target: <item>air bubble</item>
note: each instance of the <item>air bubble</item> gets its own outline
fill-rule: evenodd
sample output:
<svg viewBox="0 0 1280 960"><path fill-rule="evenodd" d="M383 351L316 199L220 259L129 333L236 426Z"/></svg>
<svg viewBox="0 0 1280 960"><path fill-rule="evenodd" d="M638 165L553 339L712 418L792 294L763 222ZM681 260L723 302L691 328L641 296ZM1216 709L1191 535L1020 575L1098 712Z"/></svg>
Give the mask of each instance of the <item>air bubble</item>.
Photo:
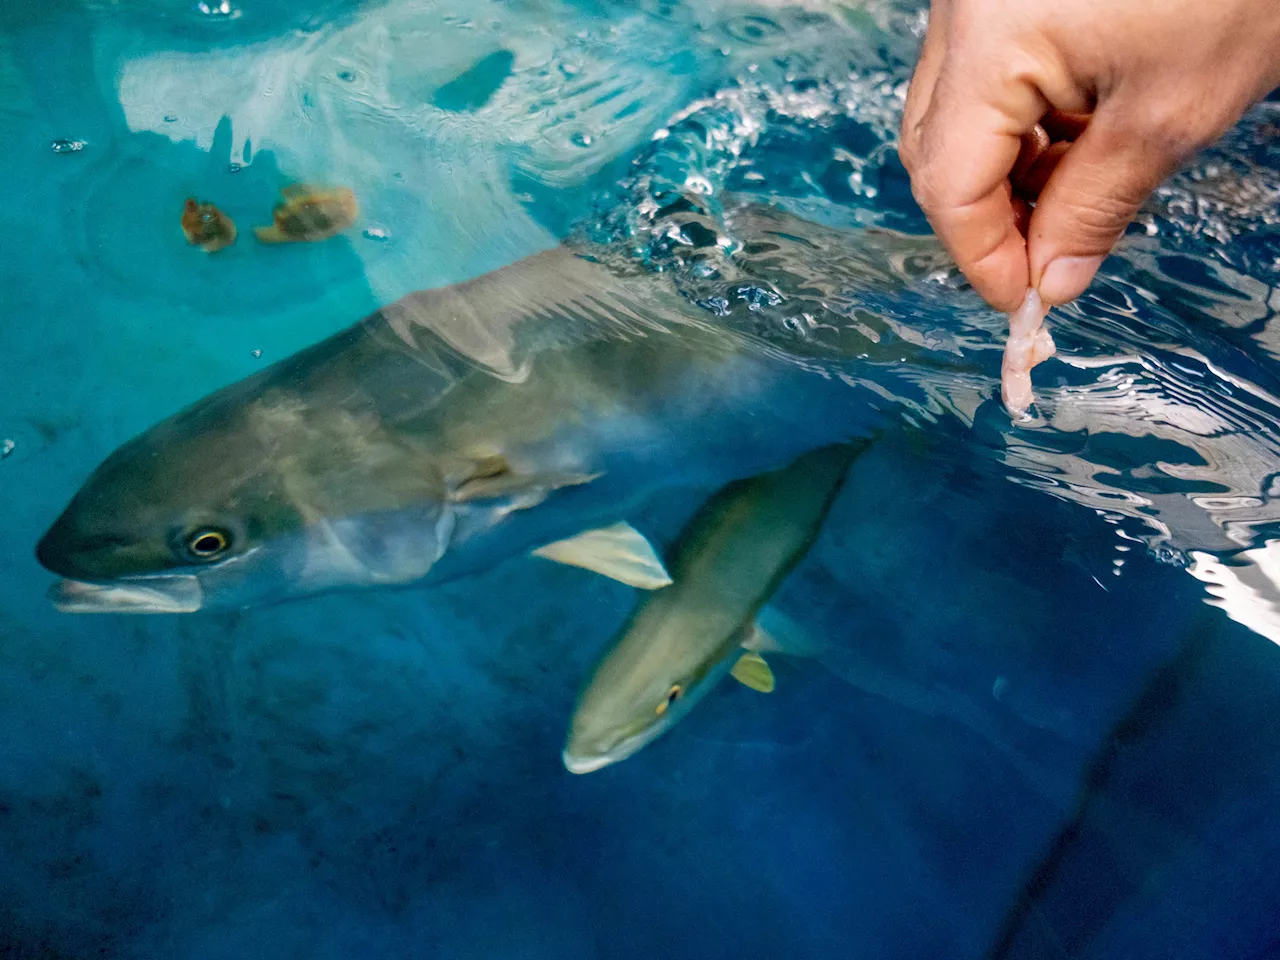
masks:
<svg viewBox="0 0 1280 960"><path fill-rule="evenodd" d="M1151 548L1151 554L1157 562L1181 569L1187 567L1189 563L1187 556L1180 550L1168 544L1162 544Z"/></svg>
<svg viewBox="0 0 1280 960"><path fill-rule="evenodd" d="M735 291L738 299L746 302L749 310L758 311L765 307L774 307L783 302L783 297L774 291L755 286L742 286Z"/></svg>
<svg viewBox="0 0 1280 960"><path fill-rule="evenodd" d="M165 114L162 120L166 123L172 123L176 122L179 118L175 115L169 114Z"/></svg>
<svg viewBox="0 0 1280 960"><path fill-rule="evenodd" d="M211 19L228 20L238 19L242 12L228 0L198 0L194 8L196 12Z"/></svg>
<svg viewBox="0 0 1280 960"><path fill-rule="evenodd" d="M706 177L692 174L686 177L685 186L688 190L696 194L704 196L710 196L714 191L713 185Z"/></svg>
<svg viewBox="0 0 1280 960"><path fill-rule="evenodd" d="M782 27L771 19L757 15L745 15L729 22L725 27L726 31L733 39L754 45L762 44L776 37L784 32Z"/></svg>
<svg viewBox="0 0 1280 960"><path fill-rule="evenodd" d="M391 233L387 228L379 224L370 224L363 229L362 234L365 238L377 242L385 242L391 240Z"/></svg>
<svg viewBox="0 0 1280 960"><path fill-rule="evenodd" d="M0 444L0 460L8 458L14 451L16 447L16 443L13 439L5 438Z"/></svg>
<svg viewBox="0 0 1280 960"><path fill-rule="evenodd" d="M256 359L261 358L262 354L262 350L256 348L252 350L252 356Z"/></svg>
<svg viewBox="0 0 1280 960"><path fill-rule="evenodd" d="M704 309L718 316L724 317L729 315L731 311L731 307L729 301L725 298L721 296L715 296L697 301L698 305Z"/></svg>
<svg viewBox="0 0 1280 960"><path fill-rule="evenodd" d="M56 154L62 154L77 153L83 150L87 144L85 140L69 138L58 138L51 141L50 148Z"/></svg>
<svg viewBox="0 0 1280 960"><path fill-rule="evenodd" d="M583 132L577 132L570 136L570 141L576 146L585 148L591 146L593 142L593 138L590 134Z"/></svg>
<svg viewBox="0 0 1280 960"><path fill-rule="evenodd" d="M233 161L229 163L227 168L229 173L239 173L243 168L243 164Z"/></svg>

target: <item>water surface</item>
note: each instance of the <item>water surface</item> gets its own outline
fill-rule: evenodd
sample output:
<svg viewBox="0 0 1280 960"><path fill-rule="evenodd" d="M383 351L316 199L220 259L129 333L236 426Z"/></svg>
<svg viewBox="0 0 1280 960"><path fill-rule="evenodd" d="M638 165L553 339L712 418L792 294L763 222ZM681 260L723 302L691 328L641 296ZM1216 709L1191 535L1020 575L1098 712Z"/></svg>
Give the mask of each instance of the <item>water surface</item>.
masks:
<svg viewBox="0 0 1280 960"><path fill-rule="evenodd" d="M892 146L923 17L914 4L670 2L286 3L13 3L0 14L0 120L8 166L0 369L0 496L7 508L0 591L0 955L18 957L717 957L1266 958L1280 955L1274 807L1280 796L1280 633L1274 553L1280 372L1273 319L1280 210L1275 104L1266 104L1158 193L1085 298L1051 317L1060 357L1036 369L1037 420L1014 426L997 404L1003 319L987 310L930 241ZM96 463L127 438L186 404L328 335L409 291L465 280L566 240L677 290L701 317L750 336L779 372L762 392L749 460L712 456L738 419L655 417L654 463L629 478L637 522L664 546L715 487L859 425L880 437L854 469L819 539L772 603L832 650L820 660L779 659L774 694L721 685L680 726L629 761L583 778L565 773L558 756L578 688L637 600L631 588L523 555L441 587L341 594L238 612L143 618L57 615L32 546ZM284 184L304 179L351 185L363 210L354 230L326 243L267 249L250 240ZM185 245L177 219L187 194L216 202L240 224L241 241L213 257Z"/></svg>

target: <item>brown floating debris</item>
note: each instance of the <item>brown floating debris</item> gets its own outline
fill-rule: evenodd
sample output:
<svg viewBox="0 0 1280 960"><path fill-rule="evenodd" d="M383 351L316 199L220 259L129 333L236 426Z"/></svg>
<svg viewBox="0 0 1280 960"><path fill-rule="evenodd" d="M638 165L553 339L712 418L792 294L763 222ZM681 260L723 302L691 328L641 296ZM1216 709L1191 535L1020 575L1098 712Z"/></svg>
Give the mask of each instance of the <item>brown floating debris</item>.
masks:
<svg viewBox="0 0 1280 960"><path fill-rule="evenodd" d="M188 198L185 202L181 220L182 231L190 244L200 246L205 252L212 253L231 245L236 239L237 231L233 221L213 204L200 202L193 198Z"/></svg>
<svg viewBox="0 0 1280 960"><path fill-rule="evenodd" d="M304 184L295 184L282 189L283 201L273 209L273 226L255 228L255 233L260 242L269 243L319 241L333 237L352 226L360 213L353 190L345 187L325 188Z"/></svg>

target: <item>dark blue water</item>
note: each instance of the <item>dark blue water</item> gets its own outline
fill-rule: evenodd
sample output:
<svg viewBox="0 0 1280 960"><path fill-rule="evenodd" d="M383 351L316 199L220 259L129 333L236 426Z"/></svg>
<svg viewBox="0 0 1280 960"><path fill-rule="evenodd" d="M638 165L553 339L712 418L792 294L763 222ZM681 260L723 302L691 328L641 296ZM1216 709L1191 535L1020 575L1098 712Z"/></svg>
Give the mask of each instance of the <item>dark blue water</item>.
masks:
<svg viewBox="0 0 1280 960"><path fill-rule="evenodd" d="M8 173L0 277L0 500L7 516L0 560L0 957L35 958L1032 958L1279 958L1280 581L1273 550L1280 440L1280 342L1273 325L1280 190L1271 104L1159 193L1087 297L1051 319L1061 358L1037 368L1038 420L1015 427L996 403L1003 319L986 311L929 240L891 147L921 20L911 4L562 3L186 3L11 3L0 14L0 123ZM877 426L816 542L770 602L801 631L828 644L818 659L777 657L773 694L722 683L671 732L627 761L583 777L564 771L559 754L578 690L638 600L631 587L515 552L483 573L438 586L338 594L240 611L145 617L57 614L33 546L92 468L127 438L219 386L248 375L412 290L462 281L568 239L677 289L696 310L787 358L760 402L750 464L786 458L853 423ZM714 488L757 467L717 455L742 423L711 412L655 411L650 468L635 467L628 517L664 548ZM327 242L269 249L251 241L284 184L304 178L351 185L362 202L357 226ZM214 201L238 221L241 240L213 257L185 245L177 220L187 194Z"/></svg>

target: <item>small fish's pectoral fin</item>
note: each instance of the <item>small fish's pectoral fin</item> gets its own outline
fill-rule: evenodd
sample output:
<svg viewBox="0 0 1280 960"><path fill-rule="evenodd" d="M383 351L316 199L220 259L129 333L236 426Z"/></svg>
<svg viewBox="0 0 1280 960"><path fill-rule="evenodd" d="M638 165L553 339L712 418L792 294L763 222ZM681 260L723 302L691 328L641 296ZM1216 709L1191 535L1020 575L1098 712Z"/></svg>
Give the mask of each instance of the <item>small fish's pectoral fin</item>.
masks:
<svg viewBox="0 0 1280 960"><path fill-rule="evenodd" d="M760 654L753 651L747 651L740 657L731 670L731 675L743 685L759 692L766 693L772 692L775 688L775 680L772 670Z"/></svg>
<svg viewBox="0 0 1280 960"><path fill-rule="evenodd" d="M640 589L655 590L670 585L672 580L650 542L633 527L625 523L619 523L605 528L587 531L574 537L552 543L532 551L534 555L564 564L583 568Z"/></svg>

